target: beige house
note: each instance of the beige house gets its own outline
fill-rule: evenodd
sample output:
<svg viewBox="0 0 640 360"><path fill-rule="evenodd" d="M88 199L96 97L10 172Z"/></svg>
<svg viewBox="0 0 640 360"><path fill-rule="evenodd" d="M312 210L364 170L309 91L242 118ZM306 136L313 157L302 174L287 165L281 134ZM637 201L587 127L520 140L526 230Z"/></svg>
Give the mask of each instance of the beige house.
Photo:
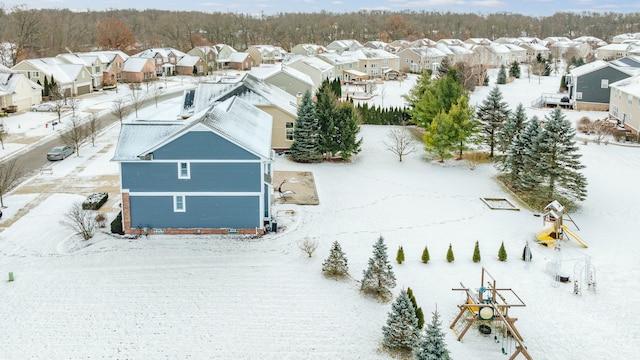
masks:
<svg viewBox="0 0 640 360"><path fill-rule="evenodd" d="M272 116L272 148L276 150L288 150L293 142L293 131L297 116L297 108L299 97L294 96L279 87L264 81L251 74L247 74L241 78L233 80L227 79L214 82L200 82L194 92L193 109L192 114L200 112L214 104L224 101L232 97L236 96L253 105Z"/></svg>
<svg viewBox="0 0 640 360"><path fill-rule="evenodd" d="M28 79L41 85L45 83L45 76L49 83L53 79L58 86L59 91L62 95L67 97L81 95L90 93L93 89L92 85L93 77L85 65L77 64L69 64L58 58L38 58L24 60L12 67L13 70L25 75Z"/></svg>
<svg viewBox="0 0 640 360"><path fill-rule="evenodd" d="M639 134L640 130L640 75L636 75L613 83L609 85L610 89L609 111L610 117L615 119L626 129L630 131L634 134Z"/></svg>
<svg viewBox="0 0 640 360"><path fill-rule="evenodd" d="M285 66L293 68L308 75L311 79L317 89L321 85L323 81L327 80L331 81L335 78L333 66L318 58L298 55L292 57L287 61L284 62Z"/></svg>
<svg viewBox="0 0 640 360"><path fill-rule="evenodd" d="M638 51L640 51L640 40L636 42L615 43L599 47L595 51L595 55L596 59L608 61L618 59L626 56L632 54L637 54Z"/></svg>
<svg viewBox="0 0 640 360"><path fill-rule="evenodd" d="M548 59L550 51L547 47L537 43L522 42L518 44L521 48L525 49L525 62L531 62L536 60L539 56L544 59Z"/></svg>
<svg viewBox="0 0 640 360"><path fill-rule="evenodd" d="M359 71L359 59L355 58L353 53L348 52L340 54L336 52L326 52L316 55L317 58L328 63L333 67L333 71L335 78L341 81L351 81L357 79L367 79L367 74Z"/></svg>
<svg viewBox="0 0 640 360"><path fill-rule="evenodd" d="M217 70L217 48L213 46L197 46L187 52L187 55L198 56L206 65L204 73L208 74L216 70Z"/></svg>
<svg viewBox="0 0 640 360"><path fill-rule="evenodd" d="M291 53L294 54L302 55L307 56L315 56L322 53L327 52L327 50L324 46L320 45L312 44L298 44L291 49Z"/></svg>
<svg viewBox="0 0 640 360"><path fill-rule="evenodd" d="M15 107L15 111L29 110L31 106L42 102L42 87L27 78L22 74L14 71L0 64L0 108Z"/></svg>
<svg viewBox="0 0 640 360"><path fill-rule="evenodd" d="M448 45L444 42L438 42L435 47L437 49L447 55L450 64L454 64L458 62L471 62L475 61L475 55L473 51L469 50L466 46L462 45Z"/></svg>
<svg viewBox="0 0 640 360"><path fill-rule="evenodd" d="M343 55L346 53L359 60L359 66L358 71L365 74L370 78L379 78L383 77L384 72L388 70L400 70L400 59L398 55L392 54L386 51L378 49L361 48L361 49L354 51L346 51L342 53Z"/></svg>
<svg viewBox="0 0 640 360"><path fill-rule="evenodd" d="M284 61L287 53L283 48L277 46L269 45L252 45L245 51L251 55L257 67L262 64L273 64Z"/></svg>
<svg viewBox="0 0 640 360"><path fill-rule="evenodd" d="M91 75L92 81L92 86L93 90L102 88L103 84L103 73L108 65L108 61L106 57L95 54L90 54L83 53L81 56L80 53L66 53L55 56L68 64L76 64L85 66Z"/></svg>
<svg viewBox="0 0 640 360"><path fill-rule="evenodd" d="M362 44L356 40L352 39L348 39L346 40L336 40L332 42L326 46L327 50L337 52L339 55L346 51L354 52L365 47Z"/></svg>
<svg viewBox="0 0 640 360"><path fill-rule="evenodd" d="M421 73L421 72L429 70L436 71L438 66L443 59L447 58L447 54L434 47L421 47L417 48L407 48L402 50L397 53L400 63L400 71L405 72Z"/></svg>
<svg viewBox="0 0 640 360"><path fill-rule="evenodd" d="M157 77L156 66L153 59L138 57L130 57L125 61L122 73L123 81L129 83L141 83L155 80Z"/></svg>
<svg viewBox="0 0 640 360"><path fill-rule="evenodd" d="M294 96L299 94L303 94L308 91L314 95L318 87L316 86L310 76L298 70L280 63L280 64L263 65L258 67L253 67L250 73L253 77L259 80L273 85Z"/></svg>

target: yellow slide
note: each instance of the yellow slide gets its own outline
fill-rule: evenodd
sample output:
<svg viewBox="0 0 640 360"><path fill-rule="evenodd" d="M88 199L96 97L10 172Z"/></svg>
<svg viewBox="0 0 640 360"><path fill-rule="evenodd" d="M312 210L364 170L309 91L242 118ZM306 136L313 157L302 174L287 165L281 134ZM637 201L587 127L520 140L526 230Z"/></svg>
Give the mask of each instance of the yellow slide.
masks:
<svg viewBox="0 0 640 360"><path fill-rule="evenodd" d="M555 244L556 238L551 235L555 233L553 224L551 224L546 226L540 230L536 233L536 237L538 241L547 243L551 245Z"/></svg>
<svg viewBox="0 0 640 360"><path fill-rule="evenodd" d="M567 228L567 226L563 225L562 224L562 229L569 235L574 238L577 242L581 244L583 247L588 248L588 245L581 240L578 236Z"/></svg>

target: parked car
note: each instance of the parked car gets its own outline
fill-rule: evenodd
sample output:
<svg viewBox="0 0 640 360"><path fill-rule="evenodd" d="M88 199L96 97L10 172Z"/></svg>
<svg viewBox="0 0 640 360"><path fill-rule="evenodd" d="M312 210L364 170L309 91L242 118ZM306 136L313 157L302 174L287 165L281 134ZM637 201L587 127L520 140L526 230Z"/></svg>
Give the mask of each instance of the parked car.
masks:
<svg viewBox="0 0 640 360"><path fill-rule="evenodd" d="M33 106L31 109L31 111L37 112L48 111L50 112L55 111L55 106L51 104L47 103L44 103Z"/></svg>
<svg viewBox="0 0 640 360"><path fill-rule="evenodd" d="M62 160L71 155L75 152L73 147L69 146L56 146L47 153L47 159L51 161L60 160Z"/></svg>

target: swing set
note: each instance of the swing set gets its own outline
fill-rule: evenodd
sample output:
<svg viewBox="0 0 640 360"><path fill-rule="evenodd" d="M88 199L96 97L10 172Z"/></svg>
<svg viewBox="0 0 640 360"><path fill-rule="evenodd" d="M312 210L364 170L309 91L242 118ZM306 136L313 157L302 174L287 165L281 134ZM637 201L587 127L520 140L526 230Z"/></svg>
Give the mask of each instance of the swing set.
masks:
<svg viewBox="0 0 640 360"><path fill-rule="evenodd" d="M517 319L509 316L509 308L514 307L526 307L524 303L511 288L497 288L495 279L482 267L481 284L477 291L466 287L460 282L461 288L453 288L452 291L465 291L465 303L458 306L460 312L451 324L450 327L454 332L459 342L476 321L480 321L479 331L484 334L491 334L491 326L502 328L502 340L499 340L498 335L494 335L494 341L498 343L502 342L502 353L507 356L511 350L512 341L515 341L515 350L508 360L513 360L521 353L527 360L532 360L524 344L524 340L514 324Z"/></svg>

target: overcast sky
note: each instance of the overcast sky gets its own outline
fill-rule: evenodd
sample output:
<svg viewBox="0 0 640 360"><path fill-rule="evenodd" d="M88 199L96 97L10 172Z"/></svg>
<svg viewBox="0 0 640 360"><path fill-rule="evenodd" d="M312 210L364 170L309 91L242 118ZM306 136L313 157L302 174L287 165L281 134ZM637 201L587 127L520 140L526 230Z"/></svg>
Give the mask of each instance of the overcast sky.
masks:
<svg viewBox="0 0 640 360"><path fill-rule="evenodd" d="M284 12L317 12L324 11L340 13L364 10L380 10L399 11L404 10L487 14L498 12L516 13L534 16L544 16L563 11L581 12L585 11L626 13L633 12L640 12L640 0L479 0L475 1L463 0L236 0L232 1L216 0L195 0L184 2L172 0L97 0L93 1L79 0L0 0L7 10L18 4L27 4L27 8L66 8L77 11L133 8L143 10L148 8L174 11L233 12L257 14L262 13L269 15Z"/></svg>

